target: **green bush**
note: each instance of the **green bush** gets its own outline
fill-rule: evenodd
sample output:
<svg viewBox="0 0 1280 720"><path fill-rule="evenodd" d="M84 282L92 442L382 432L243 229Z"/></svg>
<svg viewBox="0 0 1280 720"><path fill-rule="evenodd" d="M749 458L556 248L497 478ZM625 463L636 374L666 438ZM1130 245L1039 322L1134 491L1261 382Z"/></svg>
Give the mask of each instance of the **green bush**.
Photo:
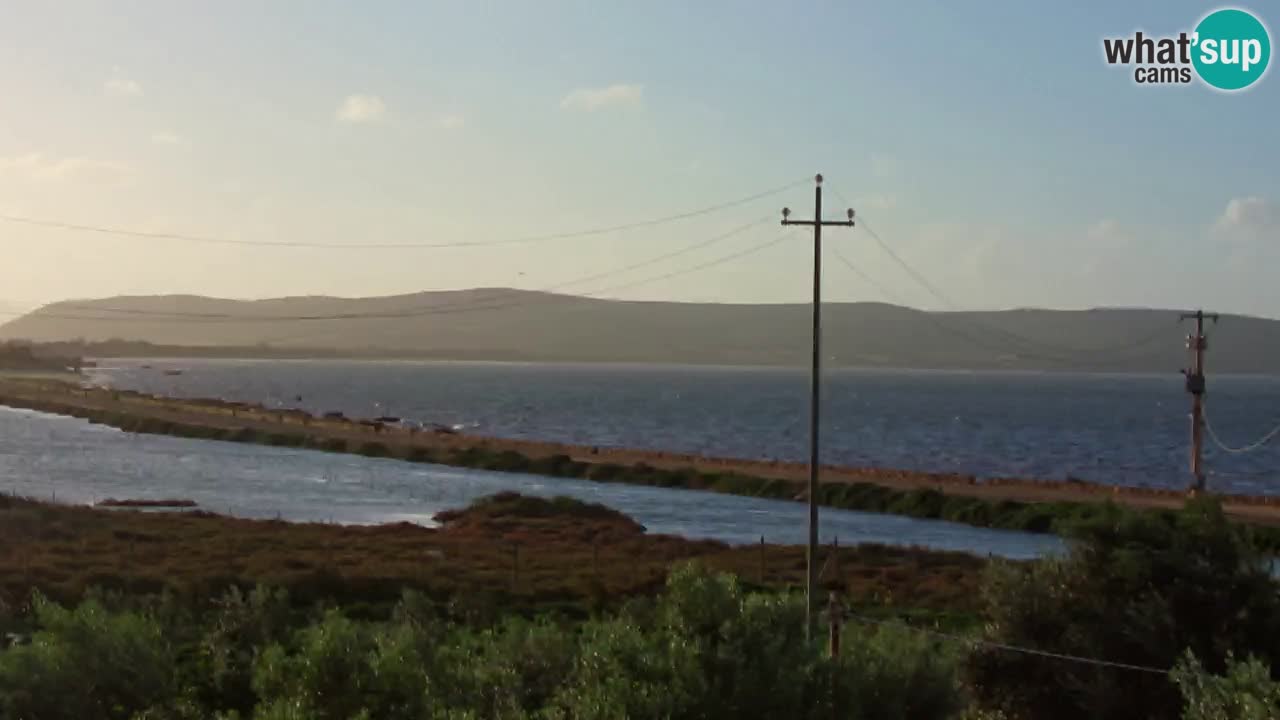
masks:
<svg viewBox="0 0 1280 720"><path fill-rule="evenodd" d="M1189 653L1171 675L1182 693L1185 705L1183 720L1273 720L1280 716L1280 683L1272 679L1270 670L1266 664L1252 658L1245 662L1237 662L1232 655L1227 657L1225 675L1217 676L1208 674L1193 654Z"/></svg>
<svg viewBox="0 0 1280 720"><path fill-rule="evenodd" d="M284 591L260 586L246 594L234 586L218 599L199 644L197 667L191 682L193 694L203 703L221 710L234 711L249 715L258 700L252 688L253 664L260 649L287 640L292 624L289 597Z"/></svg>
<svg viewBox="0 0 1280 720"><path fill-rule="evenodd" d="M592 480L600 482L611 482L620 480L625 478L627 472L627 468L616 463L598 463L591 466L588 470L587 477Z"/></svg>
<svg viewBox="0 0 1280 720"><path fill-rule="evenodd" d="M842 716L886 720L912 720L916 718L949 718L959 711L963 697L958 678L958 668L961 656L954 644L942 645L917 631L902 625L888 624L869 627L854 625L849 627L842 638L842 655L834 670L838 683L835 705L843 711Z"/></svg>
<svg viewBox="0 0 1280 720"><path fill-rule="evenodd" d="M1228 654L1253 655L1273 664L1280 658L1280 588L1269 573L1268 559L1258 553L1245 530L1229 522L1215 502L1199 499L1178 513L1159 515L1106 507L1102 515L1066 529L1072 542L1067 556L1028 565L996 565L985 589L990 638L1001 643L1154 668L1172 668L1189 649L1215 672L1223 671ZM983 705L1002 710L1011 718L1177 718L1182 707L1177 689L1167 676L1056 660L990 649L977 651L969 661L969 677Z"/></svg>
<svg viewBox="0 0 1280 720"><path fill-rule="evenodd" d="M48 720L127 719L141 712L175 703L179 694L173 667L176 657L157 622L148 616L132 612L112 613L96 600L87 601L70 611L37 596L33 602L38 629L27 646L13 647L0 653L0 717Z"/></svg>
<svg viewBox="0 0 1280 720"><path fill-rule="evenodd" d="M577 664L554 701L551 716L578 720L622 718L705 718L709 720L795 718L945 718L959 709L961 697L952 656L902 629L873 632L851 627L847 636L854 651L833 662L823 655L821 644L806 641L803 630L804 606L799 596L746 594L734 578L687 566L674 572L654 609L591 623L584 629Z"/></svg>
<svg viewBox="0 0 1280 720"><path fill-rule="evenodd" d="M453 633L446 642L437 648L431 685L432 696L442 705L455 711L468 711L482 718L512 719L528 717L541 710L553 696L562 680L572 667L576 656L576 639L572 633L547 621L532 622L516 618L508 618L496 627L485 631Z"/></svg>
<svg viewBox="0 0 1280 720"><path fill-rule="evenodd" d="M242 427L232 432L228 439L233 442L252 443L261 441L261 434L257 431L251 428Z"/></svg>
<svg viewBox="0 0 1280 720"><path fill-rule="evenodd" d="M521 453L511 450L504 450L491 457L484 465L485 469L507 472L527 472L531 466L531 460Z"/></svg>
<svg viewBox="0 0 1280 720"><path fill-rule="evenodd" d="M385 443L374 441L368 441L359 446L359 454L370 457L386 457L390 455L390 450Z"/></svg>
<svg viewBox="0 0 1280 720"><path fill-rule="evenodd" d="M199 720L241 718L272 720L443 719L555 720L695 718L721 720L868 718L941 720L960 709L954 655L902 627L846 628L844 656L833 660L825 656L823 642L805 639L803 601L796 595L747 593L734 578L687 565L675 570L657 598L633 600L620 614L580 624L509 616L486 627L443 622L441 609L420 593L406 592L388 619L360 620L331 608L308 625L283 593L259 588L247 594L231 589L198 618L161 600L149 613L107 608L128 602L115 596L67 611L42 600L37 603L38 632L32 645L0 652L0 717L18 719Z"/></svg>
<svg viewBox="0 0 1280 720"><path fill-rule="evenodd" d="M412 447L406 456L407 461L423 463L430 463L438 461L431 449L422 447Z"/></svg>
<svg viewBox="0 0 1280 720"><path fill-rule="evenodd" d="M254 665L253 688L262 703L258 717L290 717L297 713L315 720L348 720L363 711L368 696L372 694L378 678L373 672L372 661L379 646L369 628L342 616L336 611L329 611L318 624L302 630L293 654L280 644L273 644L261 652Z"/></svg>

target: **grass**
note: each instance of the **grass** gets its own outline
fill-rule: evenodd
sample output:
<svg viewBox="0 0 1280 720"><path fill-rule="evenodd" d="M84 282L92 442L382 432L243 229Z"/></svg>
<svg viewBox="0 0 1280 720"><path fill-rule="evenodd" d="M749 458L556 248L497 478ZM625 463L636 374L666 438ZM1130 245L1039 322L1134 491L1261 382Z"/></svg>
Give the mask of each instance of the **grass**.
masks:
<svg viewBox="0 0 1280 720"><path fill-rule="evenodd" d="M605 507L563 498L544 500L506 493L478 501L466 510L441 513L442 528L432 529L404 523L370 527L239 519L202 512L109 511L0 496L0 608L21 608L35 588L59 602L76 602L92 587L134 595L164 593L196 599L220 596L230 585L246 589L262 584L284 588L297 603L388 608L410 587L443 604L464 596L517 612L552 610L581 614L659 589L673 563L697 558L710 568L735 573L750 585L774 588L802 587L805 564L803 547L764 545L733 547L717 542L647 534L634 520ZM968 617L976 610L978 581L986 561L971 555L884 546L840 548L828 563L824 583L842 589L854 607Z"/></svg>

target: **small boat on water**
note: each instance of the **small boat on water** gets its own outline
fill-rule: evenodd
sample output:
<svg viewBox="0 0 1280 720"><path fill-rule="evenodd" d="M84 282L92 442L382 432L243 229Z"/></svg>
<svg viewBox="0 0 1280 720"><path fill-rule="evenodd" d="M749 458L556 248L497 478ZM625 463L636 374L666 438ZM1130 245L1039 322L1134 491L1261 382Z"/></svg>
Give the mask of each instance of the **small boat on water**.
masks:
<svg viewBox="0 0 1280 720"><path fill-rule="evenodd" d="M178 376L182 375L184 371L180 369L168 369L164 371L164 375L171 376Z"/></svg>

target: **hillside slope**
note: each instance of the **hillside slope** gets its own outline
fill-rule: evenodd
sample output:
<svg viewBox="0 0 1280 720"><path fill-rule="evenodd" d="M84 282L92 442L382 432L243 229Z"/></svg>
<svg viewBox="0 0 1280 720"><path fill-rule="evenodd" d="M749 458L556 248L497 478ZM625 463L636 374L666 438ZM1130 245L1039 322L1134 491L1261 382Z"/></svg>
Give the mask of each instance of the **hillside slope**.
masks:
<svg viewBox="0 0 1280 720"><path fill-rule="evenodd" d="M481 358L500 360L675 362L804 366L809 357L810 309L806 304L745 305L617 301L503 289L476 289L369 298L301 297L246 301L189 296L120 297L55 303L0 326L0 338L44 341L131 339L172 346L257 348L306 354L307 348L364 355ZM974 369L992 368L1170 372L1186 365L1183 328L1175 310L1105 309L1078 311L1030 310L934 313L878 303L834 303L824 306L825 357L831 365ZM1225 316L1213 330L1210 361L1213 372L1280 373L1280 321L1242 316Z"/></svg>

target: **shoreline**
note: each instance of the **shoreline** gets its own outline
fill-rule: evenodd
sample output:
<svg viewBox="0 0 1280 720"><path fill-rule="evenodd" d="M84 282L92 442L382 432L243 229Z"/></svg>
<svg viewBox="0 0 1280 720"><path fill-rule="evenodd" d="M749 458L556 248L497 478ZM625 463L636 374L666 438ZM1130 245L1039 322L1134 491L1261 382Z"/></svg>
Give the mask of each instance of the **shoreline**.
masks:
<svg viewBox="0 0 1280 720"><path fill-rule="evenodd" d="M400 364L551 366L613 368L662 368L718 370L750 372L786 372L806 374L810 371L806 364L786 363L737 363L717 361L663 361L623 359L619 360L536 358L516 358L392 355L273 355L247 353L242 355L178 354L122 354L92 355L93 361L197 361L258 363L263 362ZM1170 378L1169 372L1159 368L1143 369L1120 368L1084 369L1064 367L962 366L879 364L852 363L831 365L823 370L838 373L855 373L1026 376L1055 375L1080 376L1111 376L1153 378ZM1215 377L1273 380L1280 379L1280 372L1242 371L1215 372Z"/></svg>
<svg viewBox="0 0 1280 720"><path fill-rule="evenodd" d="M808 468L805 463L709 457L650 450L595 447L404 428L359 418L313 416L301 410L273 410L255 404L155 396L133 391L81 387L61 378L22 378L0 375L0 404L72 416L134 432L313 449L499 471L518 472L610 482L676 487L786 500L804 500ZM957 522L976 526L1051 533L1059 519L1076 518L1100 511L1106 501L1137 510L1170 511L1181 506L1187 495L1178 490L1116 486L1084 481L1041 481L1018 478L981 479L968 475L823 465L820 504L840 509L870 511ZM1228 515L1273 536L1266 543L1280 548L1280 496L1226 496L1219 496Z"/></svg>

